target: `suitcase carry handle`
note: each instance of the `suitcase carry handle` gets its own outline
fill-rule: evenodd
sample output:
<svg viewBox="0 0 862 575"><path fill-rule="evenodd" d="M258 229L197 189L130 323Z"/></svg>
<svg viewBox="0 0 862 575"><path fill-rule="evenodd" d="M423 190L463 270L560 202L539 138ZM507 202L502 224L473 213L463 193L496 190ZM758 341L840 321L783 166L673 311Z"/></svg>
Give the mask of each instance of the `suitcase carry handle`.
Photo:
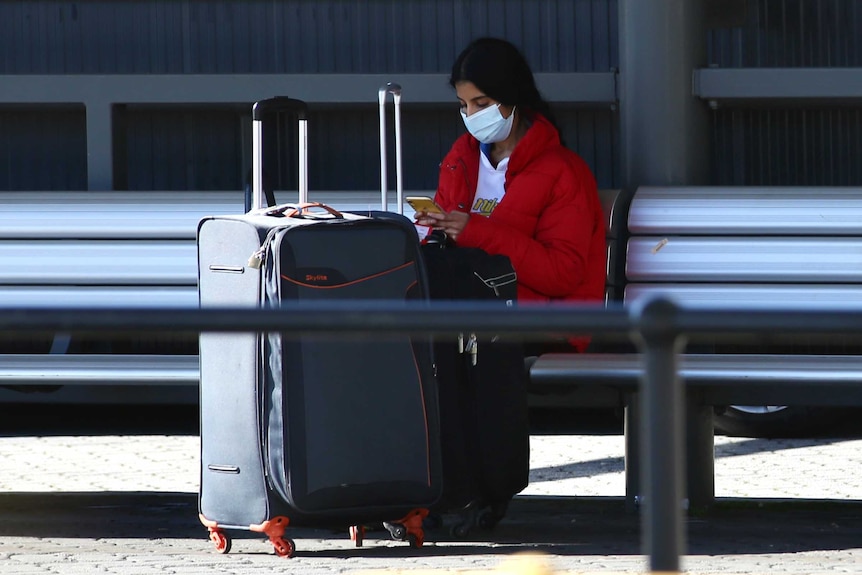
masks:
<svg viewBox="0 0 862 575"><path fill-rule="evenodd" d="M250 211L249 214L254 215L289 217L301 217L314 215L309 212L315 208L320 208L336 218L344 219L344 214L333 208L325 204L317 202L310 202L302 204L288 203L279 205L274 207L265 207Z"/></svg>
<svg viewBox="0 0 862 575"><path fill-rule="evenodd" d="M399 84L389 82L380 88L378 93L379 105L380 139L381 179L381 209L387 212L388 204L386 142L386 131L385 106L388 94L393 94L394 120L396 164L396 190L397 212L403 215L402 157L400 100L402 88Z"/></svg>
<svg viewBox="0 0 862 575"><path fill-rule="evenodd" d="M327 212L333 216L340 219L344 219L343 214L337 210L325 204L316 202L311 202L287 207L293 208L288 211L287 209L282 211L284 217L300 217L314 215L310 213L312 209L319 208ZM266 215L271 215L268 211Z"/></svg>
<svg viewBox="0 0 862 575"><path fill-rule="evenodd" d="M307 118L307 104L303 101L283 96L279 96L255 102L252 108L252 131L253 147L252 170L252 197L251 210L264 208L263 175L263 122L266 115L279 112L293 112L298 118L299 177L298 187L300 204L308 203Z"/></svg>

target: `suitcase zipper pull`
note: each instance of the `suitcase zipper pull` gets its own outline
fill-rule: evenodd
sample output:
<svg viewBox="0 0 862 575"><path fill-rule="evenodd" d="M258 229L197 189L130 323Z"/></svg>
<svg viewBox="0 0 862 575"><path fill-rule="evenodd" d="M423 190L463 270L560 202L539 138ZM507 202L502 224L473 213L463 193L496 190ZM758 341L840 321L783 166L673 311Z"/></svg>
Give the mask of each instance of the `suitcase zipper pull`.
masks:
<svg viewBox="0 0 862 575"><path fill-rule="evenodd" d="M466 350L471 356L471 365L476 367L478 358L478 344L477 337L475 333L471 333L468 340L466 344Z"/></svg>
<svg viewBox="0 0 862 575"><path fill-rule="evenodd" d="M464 337L463 333L459 333L458 336L458 352L459 354L463 354L465 350L465 346Z"/></svg>

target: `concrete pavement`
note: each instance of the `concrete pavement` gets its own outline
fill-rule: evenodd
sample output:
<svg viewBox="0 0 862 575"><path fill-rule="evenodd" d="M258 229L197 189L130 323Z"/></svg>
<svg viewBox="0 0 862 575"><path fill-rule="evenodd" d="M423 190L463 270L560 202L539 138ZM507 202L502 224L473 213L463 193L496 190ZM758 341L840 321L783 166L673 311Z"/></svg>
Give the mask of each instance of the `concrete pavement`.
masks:
<svg viewBox="0 0 862 575"><path fill-rule="evenodd" d="M232 553L217 555L198 520L196 511L198 437L192 434L166 435L124 435L0 437L0 574L98 573L153 574L219 573L243 575L278 572L313 573L348 573L373 570L472 570L497 568L511 555L526 551L543 553L550 569L562 572L639 573L648 571L648 561L641 553L639 516L624 512L623 437L617 434L535 435L531 438L531 484L513 503L507 518L492 532L477 532L468 540L453 539L445 529L427 533L425 547L416 550L389 539L387 532L370 532L362 549L354 547L345 533L307 529L289 530L298 547L295 558L276 558L270 544L251 534L235 532ZM862 565L862 438L769 440L718 437L716 449L716 492L721 505L706 517L688 517L688 555L683 558L683 569L691 573L861 573Z"/></svg>

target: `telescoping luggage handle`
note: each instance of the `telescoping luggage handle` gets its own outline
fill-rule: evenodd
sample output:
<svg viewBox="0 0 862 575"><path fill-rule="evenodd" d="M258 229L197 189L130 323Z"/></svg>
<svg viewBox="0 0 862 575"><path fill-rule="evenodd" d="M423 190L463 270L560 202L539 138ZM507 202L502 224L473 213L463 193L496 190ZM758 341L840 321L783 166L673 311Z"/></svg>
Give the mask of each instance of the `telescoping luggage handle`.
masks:
<svg viewBox="0 0 862 575"><path fill-rule="evenodd" d="M392 94L393 98L396 164L396 197L397 213L403 214L402 158L401 135L401 117L400 113L401 85L394 83L388 83L379 89L378 95L379 101L380 145L381 175L381 209L385 212L388 208L388 201L386 142L386 130L385 107L388 94Z"/></svg>
<svg viewBox="0 0 862 575"><path fill-rule="evenodd" d="M268 114L288 111L294 113L298 119L298 141L299 155L298 176L299 204L308 204L308 198L307 104L303 101L287 97L280 96L259 101L254 104L252 110L253 129L252 134L253 141L252 174L252 210L259 209L265 207L263 188L263 120Z"/></svg>
<svg viewBox="0 0 862 575"><path fill-rule="evenodd" d="M258 101L253 105L252 114L253 123L252 192L251 210L265 208L263 186L263 120L267 114L288 111L293 112L298 118L299 178L298 186L299 192L298 203L308 204L308 152L307 105L304 101L284 96L280 96ZM385 106L388 95L392 93L395 119L396 179L396 202L398 214L403 214L402 156L400 103L402 90L400 84L388 83L381 87L378 93L380 108L380 147L381 169L381 210L388 211L388 201Z"/></svg>

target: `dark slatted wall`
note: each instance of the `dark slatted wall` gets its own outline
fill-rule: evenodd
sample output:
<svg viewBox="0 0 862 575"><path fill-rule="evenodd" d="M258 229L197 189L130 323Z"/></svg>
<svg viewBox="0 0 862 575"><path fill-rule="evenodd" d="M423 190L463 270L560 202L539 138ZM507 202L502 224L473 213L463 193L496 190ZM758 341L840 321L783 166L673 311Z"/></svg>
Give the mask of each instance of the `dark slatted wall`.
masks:
<svg viewBox="0 0 862 575"><path fill-rule="evenodd" d="M86 145L86 118L83 106L58 107L40 107L17 106L13 107L0 107L0 190L83 190L87 188Z"/></svg>
<svg viewBox="0 0 862 575"><path fill-rule="evenodd" d="M537 72L603 72L618 66L616 0L247 0L83 0L0 0L0 74L342 73L403 73L446 73L458 50L476 35L501 35L521 45ZM713 113L713 182L721 185L771 184L775 185L862 184L856 142L860 141L859 105L798 105L780 109L767 102L759 106L720 108ZM114 163L117 187L129 189L241 189L247 157L247 111L229 107L201 110L167 105L160 108L117 108L114 117L119 137ZM747 0L743 25L711 31L708 40L710 64L722 67L861 67L862 57L862 3L855 0ZM86 187L86 116L81 108L0 107L0 189L82 189ZM312 108L311 187L319 189L373 189L378 185L376 109L357 106ZM437 164L454 136L462 130L454 104L410 105L410 85L404 87L405 187L416 189L433 188ZM618 186L618 116L611 109L559 106L557 112L566 142L588 160L602 187Z"/></svg>
<svg viewBox="0 0 862 575"><path fill-rule="evenodd" d="M449 68L459 48L478 35L504 36L524 47L537 71L606 71L617 63L615 0L290 0L201 0L169 1L97 0L73 2L65 0L4 0L0 6L0 74L19 73L399 73L441 72Z"/></svg>
<svg viewBox="0 0 862 575"><path fill-rule="evenodd" d="M397 73L447 73L459 49L478 35L501 35L522 46L536 72L606 72L617 65L616 0L288 0L194 0L174 1L96 0L73 2L62 0L0 0L0 74L357 73ZM249 141L241 139L242 122L251 122L248 114L229 108L202 111L166 105L162 108L117 108L114 118L120 136L114 158L115 185L122 189L240 189L243 183L242 158ZM313 111L310 139L310 186L319 189L374 189L379 186L376 109L330 108ZM455 105L410 106L410 86L404 85L405 186L416 190L434 187L436 167L455 135L462 129ZM560 110L561 126L569 142L596 168L602 187L616 186L616 125L609 110ZM68 175L52 184L61 189L84 189L86 182L77 177L82 150L56 160L56 169ZM12 173L0 174L0 189L34 188L43 184L33 165ZM39 127L21 118L7 138L26 139ZM85 132L81 126L62 125L64 141L79 140ZM36 156L16 157L19 163L37 161ZM0 161L11 158L7 150Z"/></svg>
<svg viewBox="0 0 862 575"><path fill-rule="evenodd" d="M713 115L714 135L713 181L718 185L862 185L862 107L858 104L797 104L791 106L761 105L717 110ZM862 2L855 0L748 0L745 26L713 31L710 36L710 63L722 67L862 67Z"/></svg>
<svg viewBox="0 0 862 575"><path fill-rule="evenodd" d="M862 186L862 108L840 108L733 109L719 110L714 113L714 141L715 145L714 182L721 185Z"/></svg>
<svg viewBox="0 0 862 575"><path fill-rule="evenodd" d="M710 63L722 67L862 67L862 4L856 0L746 0L746 25L734 28L713 31L710 40Z"/></svg>

